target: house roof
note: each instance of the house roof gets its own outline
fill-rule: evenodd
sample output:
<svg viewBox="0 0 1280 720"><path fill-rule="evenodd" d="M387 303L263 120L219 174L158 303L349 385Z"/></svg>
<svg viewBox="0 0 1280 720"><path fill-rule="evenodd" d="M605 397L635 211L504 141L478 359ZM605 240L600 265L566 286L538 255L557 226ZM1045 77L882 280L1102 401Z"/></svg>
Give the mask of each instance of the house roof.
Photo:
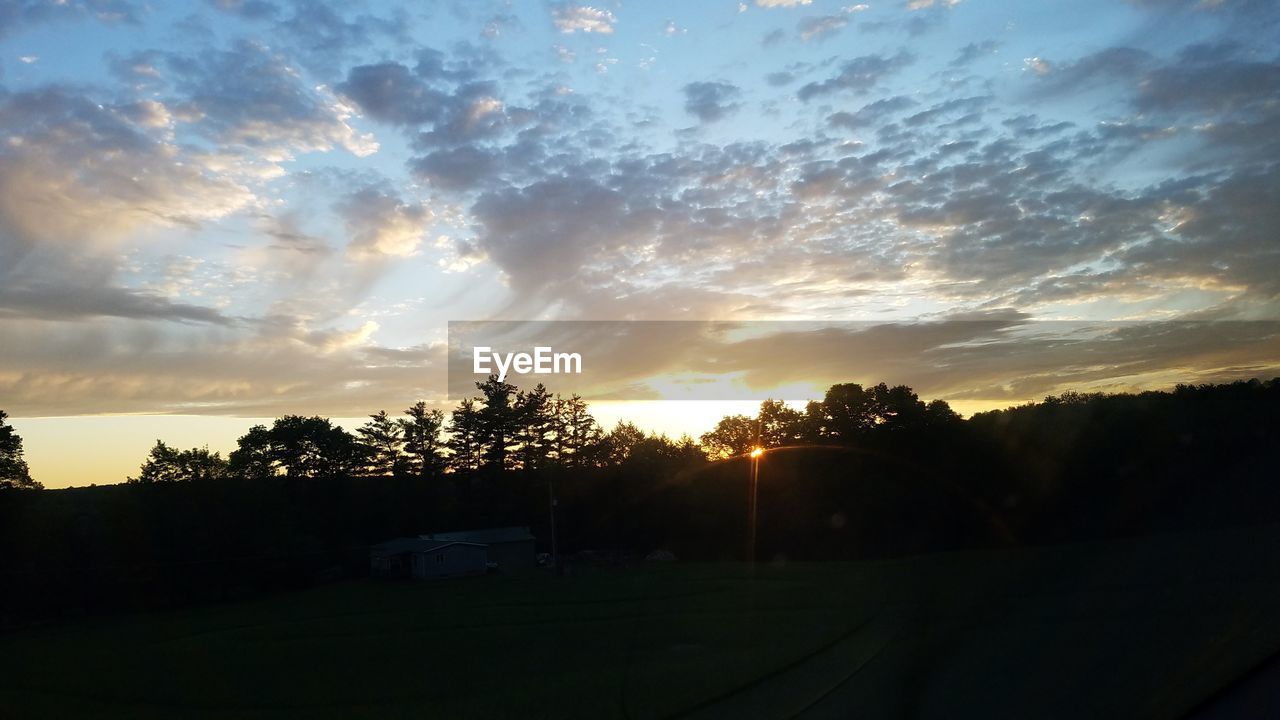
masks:
<svg viewBox="0 0 1280 720"><path fill-rule="evenodd" d="M526 525L516 527L506 527L436 533L420 536L424 539L439 541L448 541L467 542L485 544L531 541L535 539Z"/></svg>
<svg viewBox="0 0 1280 720"><path fill-rule="evenodd" d="M429 542L417 537L406 537L402 538L397 538L373 545L370 548L371 553L377 555L395 555L420 549Z"/></svg>
<svg viewBox="0 0 1280 720"><path fill-rule="evenodd" d="M370 547L371 554L381 556L399 555L406 553L419 553L432 552L453 545L464 545L486 547L483 543L450 540L446 541L439 539L417 537L415 538L398 538L374 545Z"/></svg>
<svg viewBox="0 0 1280 720"><path fill-rule="evenodd" d="M480 543L456 541L440 543L437 542L426 548L421 550L415 550L414 552L430 553L448 547L459 545L475 547L488 548L486 544Z"/></svg>

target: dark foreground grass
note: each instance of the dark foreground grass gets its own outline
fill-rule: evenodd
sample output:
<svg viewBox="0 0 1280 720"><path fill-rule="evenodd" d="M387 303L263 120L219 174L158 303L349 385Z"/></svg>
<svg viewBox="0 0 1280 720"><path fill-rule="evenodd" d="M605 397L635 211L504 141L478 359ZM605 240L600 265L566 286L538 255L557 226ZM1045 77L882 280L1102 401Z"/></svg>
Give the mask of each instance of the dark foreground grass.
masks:
<svg viewBox="0 0 1280 720"><path fill-rule="evenodd" d="M743 565L677 564L564 576L488 577L427 584L352 582L246 603L21 631L0 638L0 715L7 717L583 717L1179 717L1280 647L1280 528L1260 528L1036 549L944 554L875 563L764 563L753 572Z"/></svg>

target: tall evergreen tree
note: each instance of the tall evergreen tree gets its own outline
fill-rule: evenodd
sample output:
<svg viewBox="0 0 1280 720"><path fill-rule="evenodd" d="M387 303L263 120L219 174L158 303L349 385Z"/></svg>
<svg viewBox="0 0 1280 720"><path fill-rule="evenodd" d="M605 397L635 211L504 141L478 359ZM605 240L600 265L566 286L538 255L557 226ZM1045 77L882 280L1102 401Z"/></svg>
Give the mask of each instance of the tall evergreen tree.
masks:
<svg viewBox="0 0 1280 720"><path fill-rule="evenodd" d="M414 476L421 478L439 475L445 467L444 446L441 436L444 425L444 413L437 409L428 409L425 402L419 401L405 411L406 418L398 420L404 443L404 451L408 457L407 471Z"/></svg>
<svg viewBox="0 0 1280 720"><path fill-rule="evenodd" d="M533 390L518 393L515 403L516 422L517 424L515 437L521 466L526 469L533 469L545 465L551 453L551 436L553 432L553 399L543 384L539 383Z"/></svg>
<svg viewBox="0 0 1280 720"><path fill-rule="evenodd" d="M478 413L480 440L483 450L483 466L492 470L504 470L513 466L514 458L511 453L518 425L518 417L514 401L517 390L516 386L499 380L496 375L490 375L484 383L476 383L477 389L481 390L483 406Z"/></svg>
<svg viewBox="0 0 1280 720"><path fill-rule="evenodd" d="M556 438L554 443L556 458L561 464L569 466L597 465L605 460L604 432L590 413L586 402L579 395L575 394L566 399L557 395L553 403L553 419L551 425Z"/></svg>
<svg viewBox="0 0 1280 720"><path fill-rule="evenodd" d="M449 424L449 436L446 444L450 452L449 465L454 471L470 471L478 469L481 465L484 454L481 434L480 411L474 398L464 398L451 414Z"/></svg>
<svg viewBox="0 0 1280 720"><path fill-rule="evenodd" d="M357 435L364 450L363 473L370 476L389 476L403 472L407 467L406 459L401 449L404 444L402 426L387 415L386 411L380 411L369 416L370 420L357 430Z"/></svg>

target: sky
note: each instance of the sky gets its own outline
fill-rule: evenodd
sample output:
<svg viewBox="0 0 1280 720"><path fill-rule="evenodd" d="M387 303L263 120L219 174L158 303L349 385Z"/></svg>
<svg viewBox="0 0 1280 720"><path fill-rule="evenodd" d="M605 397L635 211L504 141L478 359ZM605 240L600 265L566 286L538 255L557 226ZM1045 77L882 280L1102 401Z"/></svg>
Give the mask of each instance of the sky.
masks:
<svg viewBox="0 0 1280 720"><path fill-rule="evenodd" d="M1280 375L1280 5L1256 0L1144 0L1058 3L910 0L850 4L797 0L603 3L427 2L0 0L0 404L25 439L33 475L50 487L119 481L137 468L154 439L227 451L249 425L288 413L330 415L350 427L371 411L403 409L419 398L446 408L445 355L449 320L868 321L856 331L781 334L775 339L665 338L752 376L761 397L822 388L817 379L905 382L966 412L1013 404L1070 388L1118 390ZM637 417L654 430L699 433L730 405L601 404L601 418ZM1042 328L1077 322L1065 337Z"/></svg>

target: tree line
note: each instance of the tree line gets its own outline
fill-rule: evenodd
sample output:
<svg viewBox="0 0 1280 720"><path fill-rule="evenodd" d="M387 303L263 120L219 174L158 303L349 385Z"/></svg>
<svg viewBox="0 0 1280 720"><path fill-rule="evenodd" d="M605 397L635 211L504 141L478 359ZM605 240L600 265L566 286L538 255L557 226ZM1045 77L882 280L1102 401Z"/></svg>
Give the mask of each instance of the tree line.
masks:
<svg viewBox="0 0 1280 720"><path fill-rule="evenodd" d="M245 478L357 476L434 478L443 474L543 469L547 467L605 467L623 462L639 444L662 445L666 455L681 455L694 461L723 459L747 453L756 447L771 448L793 445L860 442L869 435L944 427L961 421L945 401L923 402L909 386L842 384L831 386L822 400L810 401L802 411L775 399L764 400L756 416L732 415L723 418L697 442L686 436L676 440L646 433L627 421L606 432L580 396L552 394L542 383L526 391L492 376L476 385L480 395L462 400L449 416L419 401L405 410L402 417L392 417L384 410L373 414L352 434L323 417L290 415L250 428L227 458L201 447L182 451L157 440L132 483L167 482L210 479L232 475Z"/></svg>
<svg viewBox="0 0 1280 720"><path fill-rule="evenodd" d="M552 394L542 383L527 391L493 377L476 384L479 395L462 400L448 415L419 400L397 417L380 410L352 434L321 416L285 415L269 425L256 425L237 440L237 448L226 457L205 448L177 449L158 439L130 484L200 481L229 477L254 478L381 477L431 478L453 473L467 474L551 468L599 468L620 465L634 453L684 459L689 464L744 455L753 449L813 445L856 445L877 438L946 432L964 426L989 428L997 420L1006 424L1035 408L1040 421L1054 417L1054 409L1138 402L1153 395L1117 396L1068 392L1017 408L980 414L966 423L943 400L924 401L907 385L838 383L800 410L773 398L763 401L757 414L726 416L696 441L687 436L676 439L645 431L625 421L606 432L581 396ZM0 488L39 488L23 456L22 440L0 410ZM1171 395L1208 394L1213 387L1255 387L1271 393L1275 380L1222 386L1177 386Z"/></svg>
<svg viewBox="0 0 1280 720"><path fill-rule="evenodd" d="M130 483L159 483L209 480L230 477L437 477L444 474L538 469L548 467L603 467L624 462L637 449L696 462L744 455L755 447L772 448L793 445L858 442L870 434L917 430L954 425L961 420L945 401L923 402L909 386L838 384L801 410L774 399L764 400L756 417L739 414L725 417L697 440L648 433L625 421L605 432L580 395L560 396L540 384L527 391L493 377L476 384L479 395L462 400L449 415L418 400L396 418L381 410L352 433L320 416L285 415L269 425L255 425L237 440L237 448L226 457L205 447L178 449L158 439ZM37 487L22 457L21 439L0 417L0 487Z"/></svg>
<svg viewBox="0 0 1280 720"><path fill-rule="evenodd" d="M285 415L269 426L257 424L237 440L237 448L226 457L202 447L179 451L158 440L131 483L190 481L223 477L264 478L279 475L294 478L349 476L358 477L435 477L446 473L525 469L556 465L572 467L580 465L599 466L607 461L613 441L627 436L628 428L606 434L590 413L585 401L578 395L566 397L550 393L541 383L527 392L494 376L476 386L481 395L462 400L449 416L420 400L405 410L402 417L393 417L383 410L369 416L369 420L351 433L321 416Z"/></svg>

